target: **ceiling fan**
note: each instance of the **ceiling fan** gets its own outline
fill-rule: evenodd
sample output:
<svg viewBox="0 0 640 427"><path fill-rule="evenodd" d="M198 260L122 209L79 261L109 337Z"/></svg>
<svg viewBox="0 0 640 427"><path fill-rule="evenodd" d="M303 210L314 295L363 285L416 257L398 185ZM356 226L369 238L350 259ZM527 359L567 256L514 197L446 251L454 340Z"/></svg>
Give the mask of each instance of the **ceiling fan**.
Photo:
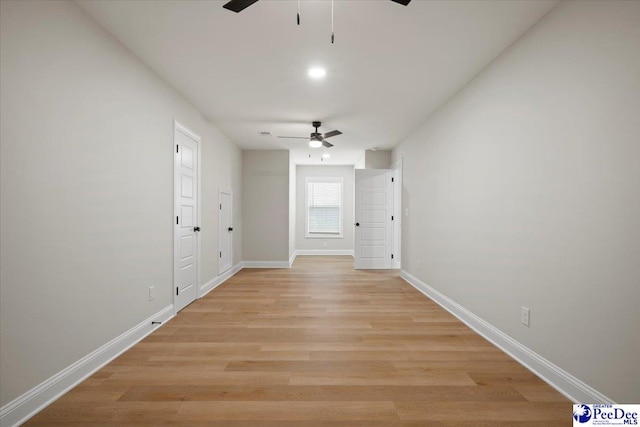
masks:
<svg viewBox="0 0 640 427"><path fill-rule="evenodd" d="M322 134L318 132L318 128L322 125L320 121L314 121L311 126L315 127L315 132L311 132L310 137L278 136L278 138L305 139L309 140L309 146L313 148L318 148L322 146L329 148L334 146L325 139L335 136L343 134L341 131L335 130Z"/></svg>
<svg viewBox="0 0 640 427"><path fill-rule="evenodd" d="M222 6L227 9L237 13L243 10L259 0L231 0ZM411 0L390 0L397 3L407 6Z"/></svg>

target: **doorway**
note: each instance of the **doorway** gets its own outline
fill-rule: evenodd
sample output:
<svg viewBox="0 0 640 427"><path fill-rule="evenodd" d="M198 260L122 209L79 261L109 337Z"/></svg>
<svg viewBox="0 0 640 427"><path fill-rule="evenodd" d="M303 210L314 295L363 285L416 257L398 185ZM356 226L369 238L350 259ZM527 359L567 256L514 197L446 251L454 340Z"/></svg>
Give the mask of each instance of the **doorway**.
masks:
<svg viewBox="0 0 640 427"><path fill-rule="evenodd" d="M174 233L174 308L176 313L198 298L200 241L198 237L200 212L199 207L200 178L199 173L200 146L201 138L176 121L174 121Z"/></svg>
<svg viewBox="0 0 640 427"><path fill-rule="evenodd" d="M218 274L221 274L228 270L232 267L233 259L233 240L232 207L232 194L231 190L227 190L219 189L219 246L220 250L219 257L219 270Z"/></svg>

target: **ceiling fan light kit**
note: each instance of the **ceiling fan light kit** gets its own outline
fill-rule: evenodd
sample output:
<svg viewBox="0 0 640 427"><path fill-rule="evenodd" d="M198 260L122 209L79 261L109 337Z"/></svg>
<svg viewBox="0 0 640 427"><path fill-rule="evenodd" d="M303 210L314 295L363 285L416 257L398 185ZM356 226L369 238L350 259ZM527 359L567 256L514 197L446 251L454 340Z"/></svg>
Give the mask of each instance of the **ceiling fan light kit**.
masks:
<svg viewBox="0 0 640 427"><path fill-rule="evenodd" d="M278 138L299 139L308 139L309 143L309 147L314 148L319 148L323 146L327 148L333 147L333 144L329 143L326 139L334 136L342 135L342 132L338 130L334 130L323 134L318 132L318 128L322 125L320 121L314 121L311 126L315 127L315 132L312 132L309 137L285 136L278 136Z"/></svg>

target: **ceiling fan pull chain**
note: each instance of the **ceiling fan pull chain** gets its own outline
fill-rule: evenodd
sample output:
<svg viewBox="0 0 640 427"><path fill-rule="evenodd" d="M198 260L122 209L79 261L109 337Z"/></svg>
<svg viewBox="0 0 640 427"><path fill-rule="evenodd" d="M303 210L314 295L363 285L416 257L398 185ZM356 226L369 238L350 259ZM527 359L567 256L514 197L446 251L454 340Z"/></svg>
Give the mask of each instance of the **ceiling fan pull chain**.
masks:
<svg viewBox="0 0 640 427"><path fill-rule="evenodd" d="M331 13L331 27L332 31L331 38L331 42L333 45L334 41L334 0L332 0L331 3L331 8L332 6Z"/></svg>
<svg viewBox="0 0 640 427"><path fill-rule="evenodd" d="M300 25L300 0L298 0L298 4L297 19L297 25Z"/></svg>

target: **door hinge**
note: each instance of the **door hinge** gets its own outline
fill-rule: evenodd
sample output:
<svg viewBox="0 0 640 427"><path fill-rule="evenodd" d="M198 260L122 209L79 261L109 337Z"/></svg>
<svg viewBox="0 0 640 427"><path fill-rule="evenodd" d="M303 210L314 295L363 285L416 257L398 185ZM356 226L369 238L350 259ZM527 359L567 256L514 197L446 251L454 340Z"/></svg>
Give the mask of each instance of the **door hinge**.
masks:
<svg viewBox="0 0 640 427"><path fill-rule="evenodd" d="M392 222L394 220L394 216L392 214L391 218Z"/></svg>
<svg viewBox="0 0 640 427"><path fill-rule="evenodd" d="M391 180L393 184L394 181L394 177L393 176Z"/></svg>
<svg viewBox="0 0 640 427"><path fill-rule="evenodd" d="M176 287L176 296L180 295L179 294L179 287Z"/></svg>
<svg viewBox="0 0 640 427"><path fill-rule="evenodd" d="M394 259L394 255L392 253L391 255L391 259Z"/></svg>
<svg viewBox="0 0 640 427"><path fill-rule="evenodd" d="M220 210L222 210L222 204L220 204Z"/></svg>
<svg viewBox="0 0 640 427"><path fill-rule="evenodd" d="M179 149L179 145L176 145L176 153L180 152L178 151Z"/></svg>
<svg viewBox="0 0 640 427"><path fill-rule="evenodd" d="M176 216L176 225L180 224L179 223L179 218L180 217Z"/></svg>
<svg viewBox="0 0 640 427"><path fill-rule="evenodd" d="M220 258L222 258L222 252L220 252Z"/></svg>

